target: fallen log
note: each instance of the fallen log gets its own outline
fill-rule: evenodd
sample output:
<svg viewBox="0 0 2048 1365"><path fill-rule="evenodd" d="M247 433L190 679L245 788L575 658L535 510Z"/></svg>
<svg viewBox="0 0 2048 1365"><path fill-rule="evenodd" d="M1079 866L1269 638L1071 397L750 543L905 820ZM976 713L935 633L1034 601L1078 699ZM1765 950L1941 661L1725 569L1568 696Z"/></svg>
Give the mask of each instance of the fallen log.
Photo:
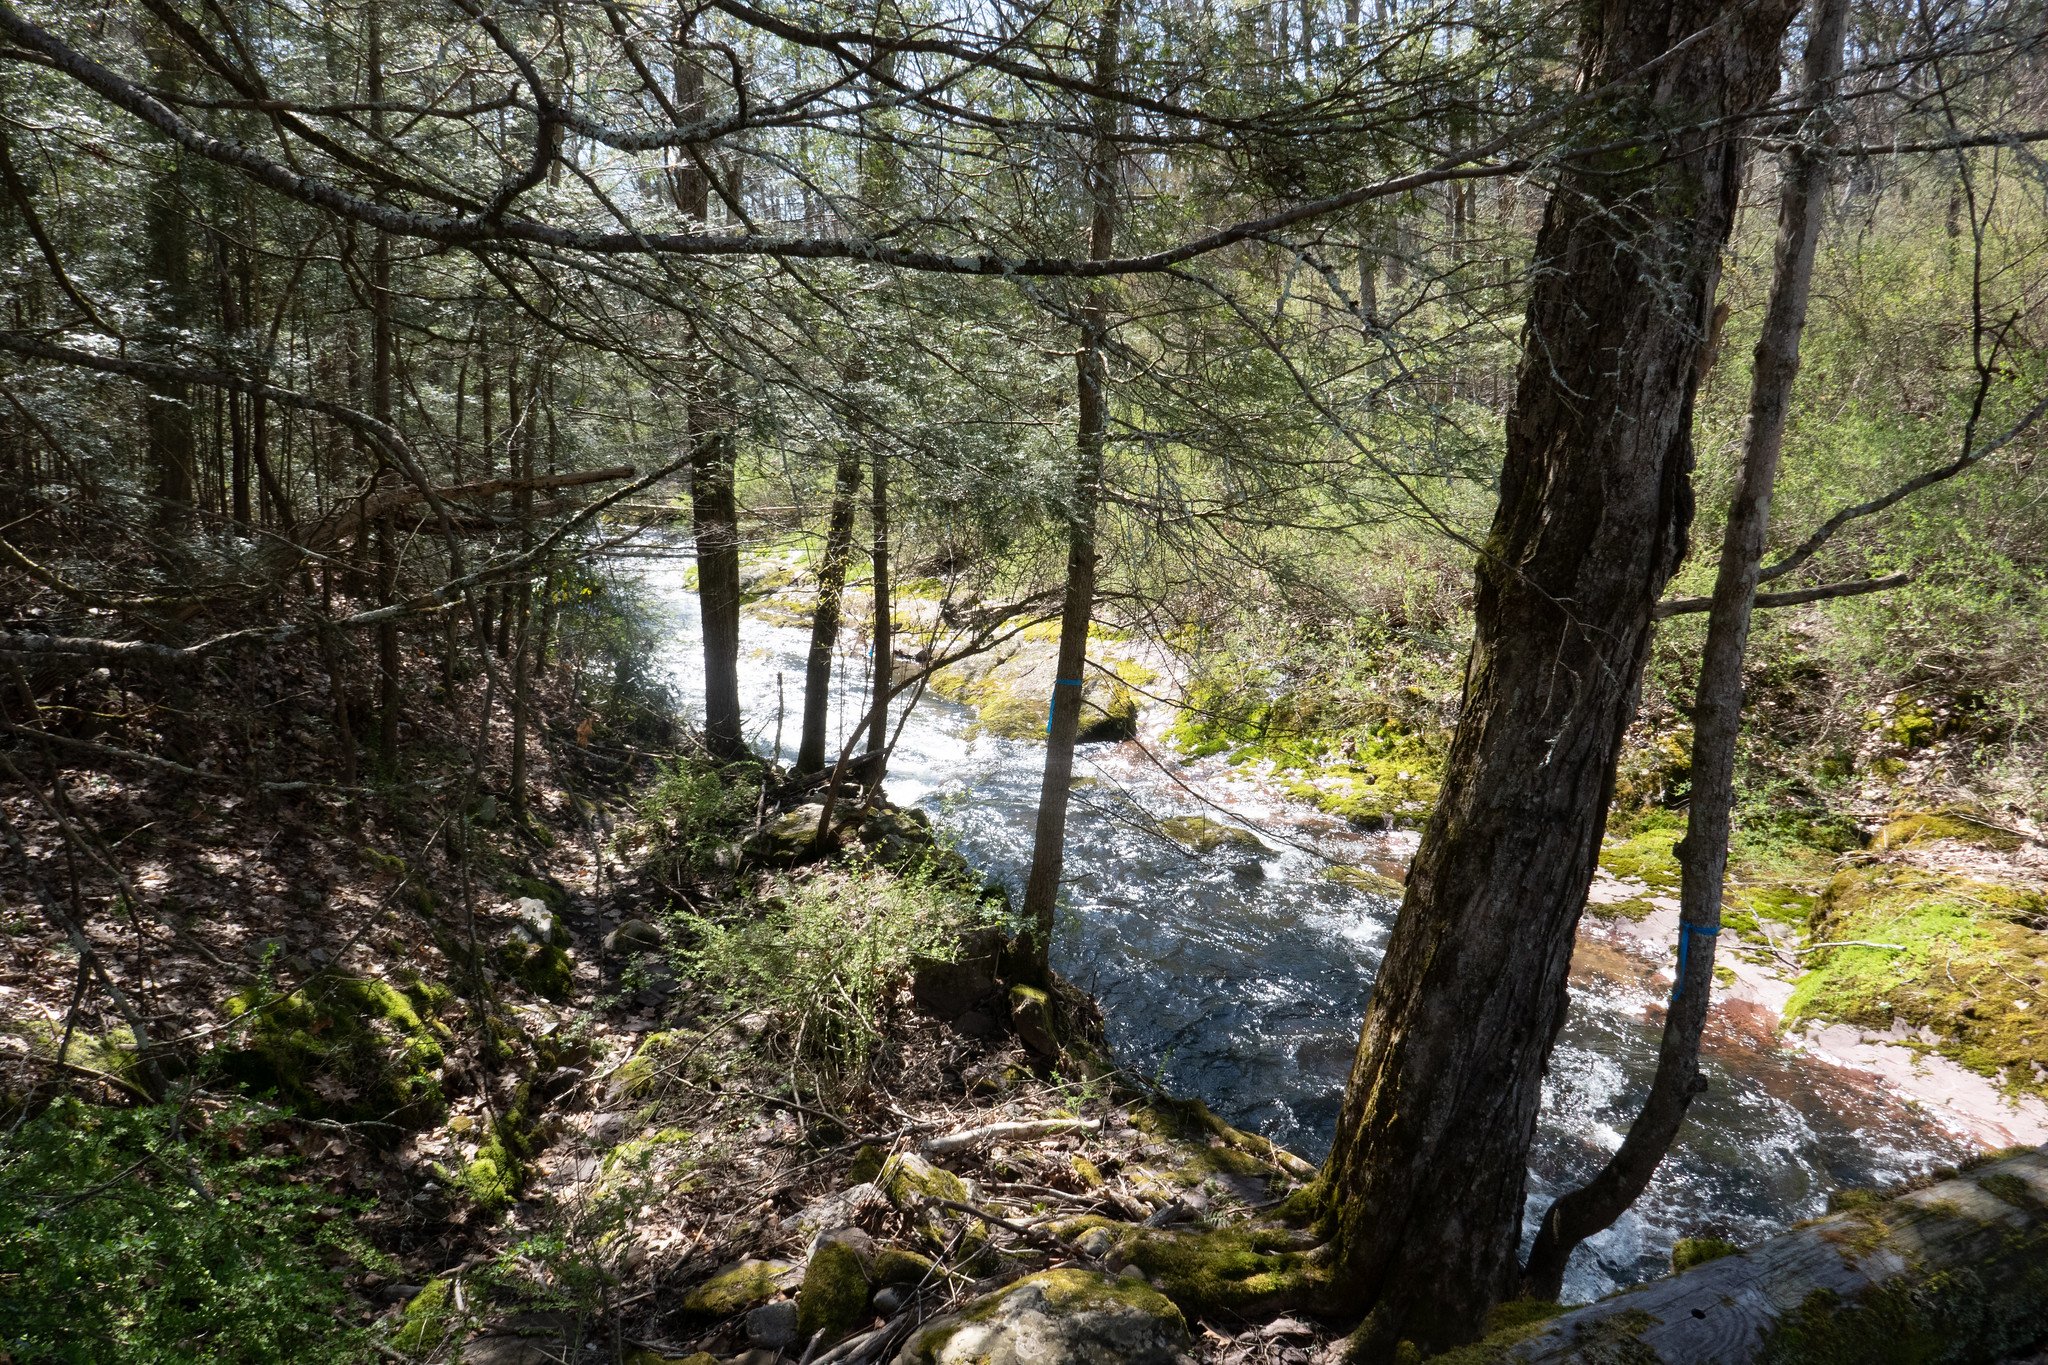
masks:
<svg viewBox="0 0 2048 1365"><path fill-rule="evenodd" d="M2030 1149L1894 1198L1875 1197L1755 1246L1564 1314L1515 1341L1513 1331L1451 1354L1455 1361L1577 1363L1628 1361L1632 1365L1733 1365L1785 1361L1997 1361L2048 1342L2048 1151Z"/></svg>

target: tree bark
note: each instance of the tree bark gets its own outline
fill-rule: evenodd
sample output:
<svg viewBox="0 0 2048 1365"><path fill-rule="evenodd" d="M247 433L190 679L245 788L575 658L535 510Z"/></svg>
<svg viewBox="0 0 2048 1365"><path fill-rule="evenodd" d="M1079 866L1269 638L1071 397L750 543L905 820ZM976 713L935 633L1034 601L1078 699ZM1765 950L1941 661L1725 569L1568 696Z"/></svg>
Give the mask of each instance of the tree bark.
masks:
<svg viewBox="0 0 2048 1365"><path fill-rule="evenodd" d="M145 266L154 292L148 309L150 338L169 349L196 323L191 275L191 230L185 204L184 152L174 145L164 149L170 165L151 181L144 208ZM145 443L163 517L176 522L189 514L195 495L196 435L189 384L169 380L147 384ZM182 91L188 71L181 47L174 39L152 35L147 45L150 70L157 88L175 95Z"/></svg>
<svg viewBox="0 0 2048 1365"><path fill-rule="evenodd" d="M1637 86L1607 97L1608 127L1653 138L1650 147L1566 162L1541 227L1497 512L1478 565L1474 641L1440 801L1425 832L1363 1026L1332 1151L1320 1179L1330 1272L1346 1304L1369 1312L1352 1346L1362 1360L1390 1360L1407 1340L1429 1353L1470 1339L1515 1280L1528 1157L1548 1057L1565 1015L1574 934L1594 869L1621 740L1634 711L1657 596L1682 556L1691 514L1689 429L1697 359L1741 182L1743 151L1737 132L1712 120L1754 107L1776 88L1778 47L1793 1L1691 0L1663 8L1605 0L1584 12L1582 85L1606 87L1662 57Z"/></svg>
<svg viewBox="0 0 2048 1365"><path fill-rule="evenodd" d="M825 547L820 566L818 592L807 659L802 724L796 767L798 777L814 776L824 771L833 652L838 642L842 598L850 553L861 467L859 446L849 441L839 454Z"/></svg>
<svg viewBox="0 0 2048 1365"><path fill-rule="evenodd" d="M746 757L738 689L740 578L735 478L736 450L718 401L723 383L709 354L700 351L693 369L686 430L692 456L690 485L705 682L705 744L714 758L728 762ZM702 68L689 51L688 13L677 22L674 59L677 109L686 117L701 117L706 107ZM709 222L711 183L706 169L692 160L677 167L670 180L677 209L700 224Z"/></svg>
<svg viewBox="0 0 2048 1365"><path fill-rule="evenodd" d="M893 634L888 453L878 443L872 454L870 513L872 542L871 561L873 588L871 643L873 658L873 683L867 739L867 781L878 789L884 776L888 750L888 720L893 678Z"/></svg>
<svg viewBox="0 0 2048 1365"><path fill-rule="evenodd" d="M395 337L393 311L391 240L388 234L378 230L372 235L369 285L372 320L370 406L373 417L389 426L394 420ZM379 764L388 776L396 773L398 762L398 736L402 707L401 662L397 621L390 621L377 627L380 682L378 740ZM385 93L381 4L371 3L365 13L367 33L365 64L367 96L373 107L368 118L373 136L383 139L386 123L381 107ZM399 538L396 518L386 515L378 520L377 596L379 606L390 606L397 597Z"/></svg>
<svg viewBox="0 0 2048 1365"><path fill-rule="evenodd" d="M1847 0L1817 0L1805 61L1807 105L1817 110L1805 134L1783 157L1773 285L1754 359L1753 386L1743 453L1726 525L1696 695L1687 834L1677 848L1681 869L1680 943L1675 980L1650 1093L1623 1143L1591 1181L1559 1198L1546 1213L1524 1270L1524 1293L1544 1299L1558 1298L1569 1256L1583 1240L1607 1228L1641 1195L1678 1133L1693 1097L1707 1088L1697 1064L1710 999L1729 840L1734 774L1742 708L1742 668L1769 525L1770 509L1808 302L1819 230L1829 178L1828 115L1841 71Z"/></svg>
<svg viewBox="0 0 2048 1365"><path fill-rule="evenodd" d="M1077 460L1069 500L1069 547L1056 675L1049 701L1046 756L1023 912L1029 938L1019 955L1029 973L1045 979L1063 865L1065 826L1083 698L1083 675L1097 579L1096 529L1108 411L1105 350L1109 297L1104 287L1090 286L1083 300L1077 361ZM1099 99L1092 113L1093 141L1087 175L1091 209L1089 258L1104 261L1113 255L1117 188L1116 105ZM1107 91L1116 85L1121 62L1121 0L1105 0L1094 56L1094 85Z"/></svg>

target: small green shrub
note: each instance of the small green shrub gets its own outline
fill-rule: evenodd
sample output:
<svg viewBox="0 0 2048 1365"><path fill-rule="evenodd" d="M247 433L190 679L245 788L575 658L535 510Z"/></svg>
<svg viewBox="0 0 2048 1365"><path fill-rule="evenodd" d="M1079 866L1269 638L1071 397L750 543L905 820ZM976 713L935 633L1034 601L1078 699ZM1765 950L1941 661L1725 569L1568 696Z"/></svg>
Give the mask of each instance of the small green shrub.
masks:
<svg viewBox="0 0 2048 1365"><path fill-rule="evenodd" d="M999 920L1000 914L971 890L922 870L899 876L871 867L782 879L758 914L735 920L683 917L695 948L683 956L687 969L707 986L725 995L732 1006L767 1014L780 1050L828 1086L862 1075L874 1057L893 998L920 959L950 960L964 932Z"/></svg>
<svg viewBox="0 0 2048 1365"><path fill-rule="evenodd" d="M721 769L683 758L661 775L639 802L640 827L647 841L649 866L662 880L673 881L691 876L709 864L741 828L753 822L761 796L758 782L733 768Z"/></svg>
<svg viewBox="0 0 2048 1365"><path fill-rule="evenodd" d="M343 1362L369 1356L367 1334L337 1319L347 1300L335 1264L354 1258L349 1219L332 1217L333 1200L293 1178L291 1160L242 1152L276 1112L246 1105L205 1118L171 1104L119 1111L66 1098L0 1140L0 1356L22 1362L164 1365L169 1362Z"/></svg>

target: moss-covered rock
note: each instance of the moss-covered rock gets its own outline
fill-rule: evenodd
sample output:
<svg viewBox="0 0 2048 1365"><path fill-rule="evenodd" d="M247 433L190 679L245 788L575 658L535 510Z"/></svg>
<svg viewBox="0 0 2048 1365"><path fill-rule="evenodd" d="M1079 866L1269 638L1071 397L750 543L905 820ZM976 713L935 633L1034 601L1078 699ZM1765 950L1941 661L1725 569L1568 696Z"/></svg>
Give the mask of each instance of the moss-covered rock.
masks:
<svg viewBox="0 0 2048 1365"><path fill-rule="evenodd" d="M1190 1345L1186 1322L1174 1304L1140 1280L1111 1277L1084 1270L1061 1269L1026 1277L954 1314L932 1321L910 1338L897 1358L897 1365L1168 1365Z"/></svg>
<svg viewBox="0 0 2048 1365"><path fill-rule="evenodd" d="M772 1260L745 1260L723 1268L684 1293L678 1305L684 1313L705 1320L722 1319L735 1316L768 1301L799 1280L802 1274L801 1268L788 1262Z"/></svg>
<svg viewBox="0 0 2048 1365"><path fill-rule="evenodd" d="M1232 851L1263 855L1271 852L1255 834L1248 830L1200 815L1183 815L1164 818L1159 822L1161 831L1190 851L1204 855L1220 851Z"/></svg>
<svg viewBox="0 0 2048 1365"><path fill-rule="evenodd" d="M483 1211L496 1212L511 1204L523 1189L527 1173L526 1162L538 1146L530 1084L521 1083L512 1102L493 1122L476 1152L453 1177L452 1183Z"/></svg>
<svg viewBox="0 0 2048 1365"><path fill-rule="evenodd" d="M1356 889L1397 900L1403 896L1405 889L1402 883L1394 878L1364 867L1342 864L1333 864L1324 870L1325 879Z"/></svg>
<svg viewBox="0 0 2048 1365"><path fill-rule="evenodd" d="M915 1209L923 1200L934 1199L968 1202L969 1191L964 1181L952 1173L934 1165L922 1156L908 1152L892 1154L882 1163L874 1182L900 1211Z"/></svg>
<svg viewBox="0 0 2048 1365"><path fill-rule="evenodd" d="M889 1287L912 1288L927 1282L933 1274L935 1263L931 1258L915 1252L892 1246L876 1247L868 1262L869 1282L876 1288Z"/></svg>
<svg viewBox="0 0 2048 1365"><path fill-rule="evenodd" d="M695 1030L660 1030L647 1035L633 1054L612 1073L611 1084L615 1092L624 1099L645 1100L659 1094L668 1078L679 1068L688 1067L694 1075L699 1066L709 1066L704 1060L703 1035Z"/></svg>
<svg viewBox="0 0 2048 1365"><path fill-rule="evenodd" d="M425 1354L439 1348L458 1328L460 1316L455 1307L452 1281L445 1277L428 1282L404 1307L391 1341L392 1348L404 1354Z"/></svg>
<svg viewBox="0 0 2048 1365"><path fill-rule="evenodd" d="M822 803L808 803L782 813L745 841L744 852L750 859L770 866L787 867L809 862L819 856L815 834L825 814ZM842 832L835 828L835 837Z"/></svg>
<svg viewBox="0 0 2048 1365"><path fill-rule="evenodd" d="M809 1259L798 1298L797 1340L807 1346L817 1337L821 1345L831 1345L865 1321L871 1288L868 1267L859 1249L849 1241L822 1238Z"/></svg>
<svg viewBox="0 0 2048 1365"><path fill-rule="evenodd" d="M515 942L504 947L502 959L507 976L538 996L556 1002L568 1000L573 988L573 961L566 950L551 943L524 944Z"/></svg>
<svg viewBox="0 0 2048 1365"><path fill-rule="evenodd" d="M141 1058L131 1029L119 1025L102 1034L83 1027L73 1027L67 1040L63 1023L45 1019L0 1020L0 1034L10 1034L25 1041L32 1055L55 1062L61 1046L65 1064L106 1075L133 1088L140 1085L142 1077Z"/></svg>
<svg viewBox="0 0 2048 1365"><path fill-rule="evenodd" d="M241 1046L222 1058L226 1073L255 1089L270 1091L310 1112L349 1120L412 1124L436 1121L445 1106L440 1077L449 1032L437 1016L452 996L417 979L399 986L377 978L319 977L291 994L275 998L256 988L239 993L225 1003L226 1012L241 1025Z"/></svg>
<svg viewBox="0 0 2048 1365"><path fill-rule="evenodd" d="M877 1180L884 1164L885 1154L882 1148L869 1142L857 1150L847 1174L847 1183L852 1184L871 1184Z"/></svg>
<svg viewBox="0 0 2048 1365"><path fill-rule="evenodd" d="M972 1192L962 1179L913 1153L896 1153L885 1161L874 1182L891 1204L907 1217L924 1243L934 1251L951 1250L957 1258L975 1260L988 1245L987 1225L969 1215L933 1206L929 1201L938 1200L961 1204L972 1203Z"/></svg>

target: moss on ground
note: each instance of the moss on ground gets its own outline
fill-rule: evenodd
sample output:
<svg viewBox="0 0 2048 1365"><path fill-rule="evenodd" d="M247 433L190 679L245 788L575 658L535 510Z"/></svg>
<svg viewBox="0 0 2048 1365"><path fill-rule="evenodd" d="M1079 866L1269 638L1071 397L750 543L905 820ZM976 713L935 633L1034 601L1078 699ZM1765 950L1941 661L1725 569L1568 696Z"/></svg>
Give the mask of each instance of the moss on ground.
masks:
<svg viewBox="0 0 2048 1365"><path fill-rule="evenodd" d="M1220 1312L1246 1313L1311 1303L1328 1282L1327 1272L1306 1253L1295 1248L1296 1235L1286 1229L1228 1228L1201 1232L1128 1230L1117 1247L1117 1256L1140 1271L1191 1317Z"/></svg>
<svg viewBox="0 0 2048 1365"><path fill-rule="evenodd" d="M538 996L556 1002L567 1001L573 987L573 963L566 950L551 943L531 944L511 943L503 951L503 962L508 976Z"/></svg>
<svg viewBox="0 0 2048 1365"><path fill-rule="evenodd" d="M1192 684L1169 734L1176 746L1191 757L1225 756L1233 765L1268 764L1287 793L1360 826L1420 825L1437 799L1449 732L1413 730L1383 702L1338 702L1326 691L1314 688L1269 691L1250 676L1199 680Z"/></svg>
<svg viewBox="0 0 2048 1365"><path fill-rule="evenodd" d="M455 1330L457 1316L451 1279L439 1278L429 1282L402 1309L398 1327L391 1340L392 1347L403 1354L425 1354L439 1348Z"/></svg>
<svg viewBox="0 0 2048 1365"><path fill-rule="evenodd" d="M378 978L318 977L300 989L275 999L257 987L232 996L224 1005L231 1018L246 1022L241 1047L224 1057L224 1070L252 1088L274 1092L308 1112L354 1121L372 1120L405 1124L437 1120L445 1105L439 1077L449 1033L437 1015L453 997L445 990L417 980L399 986Z"/></svg>
<svg viewBox="0 0 2048 1365"><path fill-rule="evenodd" d="M511 1104L493 1121L488 1135L475 1154L453 1178L454 1185L485 1212L497 1212L513 1203L523 1188L527 1172L526 1161L538 1146L529 1083L521 1083Z"/></svg>
<svg viewBox="0 0 2048 1365"><path fill-rule="evenodd" d="M673 1068L689 1065L692 1059L702 1055L699 1047L703 1034L688 1030L665 1030L648 1034L635 1051L613 1074L612 1083L618 1094L629 1099L648 1099L657 1095Z"/></svg>
<svg viewBox="0 0 2048 1365"><path fill-rule="evenodd" d="M1680 870L1674 846L1685 835L1684 813L1658 809L1649 811L1604 840L1599 858L1602 869L1617 879L1642 883L1643 890L1627 898L1601 906L1603 914L1640 918L1653 910L1652 897L1676 897L1680 887Z"/></svg>
<svg viewBox="0 0 2048 1365"><path fill-rule="evenodd" d="M2048 940L2035 928L2048 914L2048 900L2037 890L1893 865L1851 866L1834 877L1812 911L1811 938L1815 944L1841 943L1814 954L1811 969L1800 979L1786 1010L1787 1020L1841 1021L1876 1030L1890 1030L1896 1022L1932 1032L1934 1050L2013 1089L2048 1095L2048 995Z"/></svg>

